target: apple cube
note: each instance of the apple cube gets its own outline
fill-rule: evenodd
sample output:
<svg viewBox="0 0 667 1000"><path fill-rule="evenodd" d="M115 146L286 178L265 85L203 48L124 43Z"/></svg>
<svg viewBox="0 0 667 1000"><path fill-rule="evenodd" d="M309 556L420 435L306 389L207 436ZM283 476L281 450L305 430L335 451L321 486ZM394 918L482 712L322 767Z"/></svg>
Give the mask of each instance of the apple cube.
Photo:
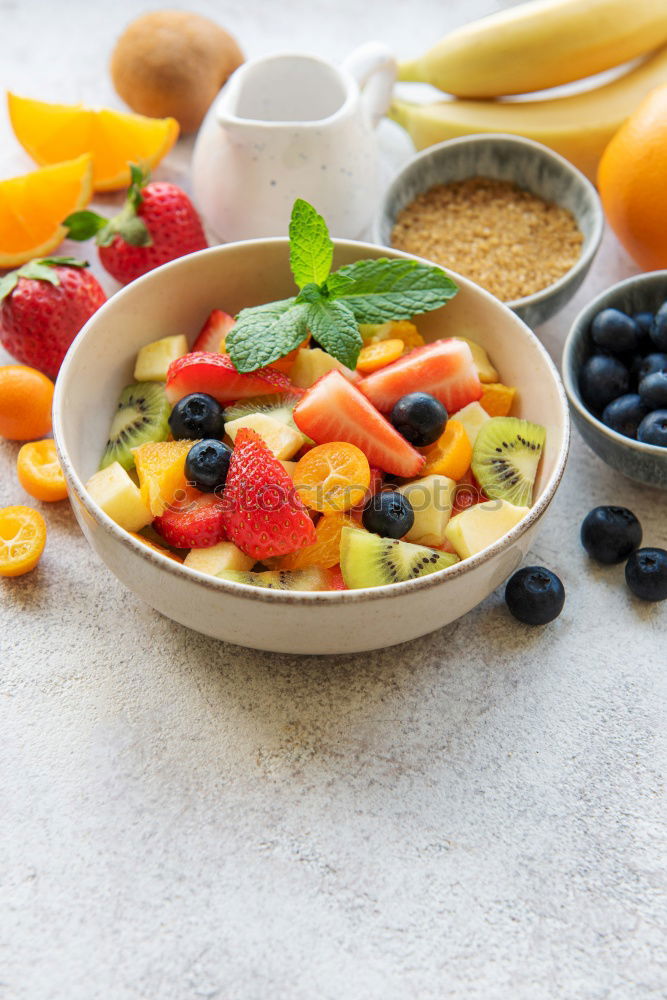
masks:
<svg viewBox="0 0 667 1000"><path fill-rule="evenodd" d="M223 571L239 571L244 572L250 570L255 562L254 558L244 553L235 545L227 540L210 547L201 549L192 549L184 559L184 565L194 569L214 576Z"/></svg>
<svg viewBox="0 0 667 1000"><path fill-rule="evenodd" d="M153 516L142 498L140 491L127 472L117 461L97 472L87 481L86 488L90 496L107 515L121 527L130 532L135 532L146 526L153 520Z"/></svg>
<svg viewBox="0 0 667 1000"><path fill-rule="evenodd" d="M479 402L474 401L456 412L452 417L461 423L464 428L472 446L474 446L477 436L482 426L490 419L489 415Z"/></svg>
<svg viewBox="0 0 667 1000"><path fill-rule="evenodd" d="M419 545L440 546L445 540L445 530L450 519L457 484L453 479L439 474L433 474L399 487L398 492L402 493L410 502L414 511L414 524L405 537L408 541Z"/></svg>
<svg viewBox="0 0 667 1000"><path fill-rule="evenodd" d="M275 457L281 460L290 460L306 442L305 436L294 426L285 423L268 414L257 412L240 417L225 424L225 431L234 442L240 428L250 428L258 434Z"/></svg>
<svg viewBox="0 0 667 1000"><path fill-rule="evenodd" d="M462 560L476 554L491 545L502 537L529 513L530 508L516 506L504 500L491 500L470 507L458 514L449 521L445 531L445 536Z"/></svg>
<svg viewBox="0 0 667 1000"><path fill-rule="evenodd" d="M308 388L316 382L323 375L334 369L339 371L352 382L358 381L360 376L348 368L335 358L319 348L301 348L298 352L295 360L290 370L290 381L296 386L302 388Z"/></svg>

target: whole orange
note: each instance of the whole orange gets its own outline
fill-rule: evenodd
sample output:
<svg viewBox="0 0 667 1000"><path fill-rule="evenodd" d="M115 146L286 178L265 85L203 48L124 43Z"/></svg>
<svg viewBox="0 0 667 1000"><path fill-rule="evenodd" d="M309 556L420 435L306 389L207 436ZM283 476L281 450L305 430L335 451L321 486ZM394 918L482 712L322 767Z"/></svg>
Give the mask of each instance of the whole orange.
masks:
<svg viewBox="0 0 667 1000"><path fill-rule="evenodd" d="M45 437L51 429L51 411L54 389L54 384L48 377L31 367L19 365L0 366L0 436L13 440L26 441Z"/></svg>
<svg viewBox="0 0 667 1000"><path fill-rule="evenodd" d="M598 172L598 187L607 219L622 245L644 270L667 268L667 83L651 91L613 137L602 156Z"/></svg>

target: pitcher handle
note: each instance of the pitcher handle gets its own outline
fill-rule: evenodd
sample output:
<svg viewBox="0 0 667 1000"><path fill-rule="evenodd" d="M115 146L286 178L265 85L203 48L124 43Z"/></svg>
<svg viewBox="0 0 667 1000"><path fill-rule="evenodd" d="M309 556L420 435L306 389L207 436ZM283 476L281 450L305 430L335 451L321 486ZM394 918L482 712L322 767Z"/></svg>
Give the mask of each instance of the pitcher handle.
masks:
<svg viewBox="0 0 667 1000"><path fill-rule="evenodd" d="M360 89L362 102L373 126L375 128L390 106L394 84L397 78L397 61L392 51L381 42L369 42L356 49L345 59L342 68L356 80Z"/></svg>

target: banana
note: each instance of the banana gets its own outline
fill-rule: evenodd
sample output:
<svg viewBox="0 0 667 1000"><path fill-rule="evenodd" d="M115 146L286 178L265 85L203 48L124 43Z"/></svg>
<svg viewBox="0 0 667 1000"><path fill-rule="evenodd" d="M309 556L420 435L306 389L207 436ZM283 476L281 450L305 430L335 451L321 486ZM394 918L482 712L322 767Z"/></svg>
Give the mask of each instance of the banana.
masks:
<svg viewBox="0 0 667 1000"><path fill-rule="evenodd" d="M426 82L458 97L487 98L534 92L585 78L641 56L667 43L667 0L594 0L536 0L492 15L463 26L445 37L421 58L399 65L399 80Z"/></svg>
<svg viewBox="0 0 667 1000"><path fill-rule="evenodd" d="M540 100L514 101L453 100L420 105L395 99L388 114L408 131L418 150L448 139L479 133L507 133L523 136L542 143L564 156L594 181L599 160L610 139L647 93L667 80L667 46L645 60L641 65L609 83L594 89L564 97Z"/></svg>

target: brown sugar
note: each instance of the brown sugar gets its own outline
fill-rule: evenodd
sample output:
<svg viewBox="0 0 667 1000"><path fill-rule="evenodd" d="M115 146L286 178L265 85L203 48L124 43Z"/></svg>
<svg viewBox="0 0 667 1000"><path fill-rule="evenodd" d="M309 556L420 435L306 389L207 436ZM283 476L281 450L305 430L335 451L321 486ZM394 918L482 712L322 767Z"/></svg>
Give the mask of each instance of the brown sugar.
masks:
<svg viewBox="0 0 667 1000"><path fill-rule="evenodd" d="M574 265L581 254L583 237L572 214L566 209L542 199L510 182L481 177L435 186L419 195L399 214L392 233L392 247L429 259L444 267L457 271L483 287L503 301L512 301L535 293L554 283Z"/></svg>

